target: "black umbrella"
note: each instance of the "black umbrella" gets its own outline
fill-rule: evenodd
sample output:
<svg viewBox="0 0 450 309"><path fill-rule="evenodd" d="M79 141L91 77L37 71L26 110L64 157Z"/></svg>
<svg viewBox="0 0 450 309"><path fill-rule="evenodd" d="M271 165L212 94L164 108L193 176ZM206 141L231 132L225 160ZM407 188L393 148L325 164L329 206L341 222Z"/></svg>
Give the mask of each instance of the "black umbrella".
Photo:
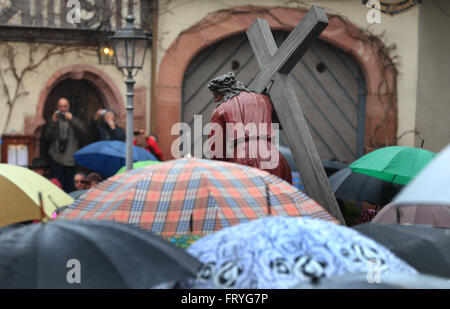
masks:
<svg viewBox="0 0 450 309"><path fill-rule="evenodd" d="M314 283L302 283L291 288L296 289L450 289L450 281L438 277L420 274L406 274L402 273L382 274L377 278L375 273L370 273L366 274L349 274L327 278L322 278Z"/></svg>
<svg viewBox="0 0 450 309"><path fill-rule="evenodd" d="M289 147L280 145L278 146L280 153L284 156L292 172L299 172L299 171L296 165L294 157ZM343 163L338 161L322 160L322 164L325 170L327 175L330 175L341 169L346 167L346 164Z"/></svg>
<svg viewBox="0 0 450 309"><path fill-rule="evenodd" d="M443 229L420 225L410 225L379 223L371 223L355 226L354 229L363 234L371 238L388 248L396 255L420 272L427 274L443 277L450 278L450 229Z"/></svg>
<svg viewBox="0 0 450 309"><path fill-rule="evenodd" d="M3 227L0 228L0 234L6 233L13 230L20 228L25 226L25 224L21 223L16 223L14 224L13 224Z"/></svg>
<svg viewBox="0 0 450 309"><path fill-rule="evenodd" d="M401 189L403 186L384 181L367 175L352 172L350 168L345 168L330 176L329 179L330 184L337 198L346 199L353 199L361 201L365 201L375 205L383 206L389 203Z"/></svg>
<svg viewBox="0 0 450 309"><path fill-rule="evenodd" d="M183 250L173 245L167 241L146 231L124 224L105 221L58 220L45 224L34 224L5 233L0 235L0 288L137 288L150 288L163 283L174 282L194 276L201 265L199 261Z"/></svg>

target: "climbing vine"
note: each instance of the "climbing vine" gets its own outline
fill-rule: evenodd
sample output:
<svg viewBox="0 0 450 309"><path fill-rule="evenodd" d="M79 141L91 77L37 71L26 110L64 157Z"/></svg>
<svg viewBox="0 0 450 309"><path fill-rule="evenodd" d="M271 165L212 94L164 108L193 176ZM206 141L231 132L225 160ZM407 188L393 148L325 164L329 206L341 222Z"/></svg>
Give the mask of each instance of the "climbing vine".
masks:
<svg viewBox="0 0 450 309"><path fill-rule="evenodd" d="M61 56L68 53L81 50L86 54L90 51L94 52L94 49L80 46L48 45L34 43L16 44L18 43L0 42L0 49L1 60L0 65L0 89L2 92L2 102L6 101L6 105L7 109L2 132L6 132L10 123L13 110L19 99L29 94L24 83L25 77L34 72L49 59L57 55ZM6 112L2 111L2 114Z"/></svg>

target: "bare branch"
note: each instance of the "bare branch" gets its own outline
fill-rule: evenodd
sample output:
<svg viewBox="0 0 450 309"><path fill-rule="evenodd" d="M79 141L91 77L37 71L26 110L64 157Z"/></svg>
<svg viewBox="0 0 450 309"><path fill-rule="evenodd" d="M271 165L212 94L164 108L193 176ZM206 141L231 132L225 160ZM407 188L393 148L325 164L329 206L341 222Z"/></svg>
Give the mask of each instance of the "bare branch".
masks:
<svg viewBox="0 0 450 309"><path fill-rule="evenodd" d="M27 63L21 68L17 66L16 57L17 53L14 49L14 46L8 43L0 43L0 48L4 48L3 54L7 64L7 66L3 71L0 67L0 81L7 100L8 111L6 120L3 131L4 133L9 125L13 109L19 98L26 96L30 93L23 89L23 83L25 76L34 71L39 67L47 60L54 56L67 54L68 53L81 50L90 52L96 50L96 47L69 46L60 46L52 45L45 47L42 45L32 43L28 44L28 54L25 59ZM15 85L11 86L11 78L14 82ZM6 72L10 75L5 76ZM7 82L8 79L9 85Z"/></svg>

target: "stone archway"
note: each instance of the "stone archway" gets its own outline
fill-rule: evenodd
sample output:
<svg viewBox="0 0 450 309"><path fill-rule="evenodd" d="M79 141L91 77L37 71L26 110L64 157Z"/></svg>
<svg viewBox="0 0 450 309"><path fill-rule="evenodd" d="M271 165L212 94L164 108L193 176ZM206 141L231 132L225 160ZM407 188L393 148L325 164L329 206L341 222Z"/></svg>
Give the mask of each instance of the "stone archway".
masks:
<svg viewBox="0 0 450 309"><path fill-rule="evenodd" d="M38 99L36 112L34 116L28 117L25 120L25 135L31 135L38 139L40 138L42 128L45 123L44 116L44 108L51 91L59 84L63 81L68 79L79 80L86 80L95 86L101 96L106 107L113 108L118 114L117 120L120 125L125 124L125 108L121 94L113 81L103 72L92 66L86 65L79 64L75 65L71 65L60 70L53 74L47 82L41 91ZM35 154L39 154L39 149L34 149Z"/></svg>
<svg viewBox="0 0 450 309"><path fill-rule="evenodd" d="M282 30L291 31L306 14L306 10L292 8L243 6L210 14L192 27L182 32L166 52L160 64L156 88L157 96L155 107L156 120L154 124L154 131L159 137L161 147L166 158L170 157L171 144L177 137L171 135L171 127L181 119L182 86L185 70L196 54L206 47L227 37L245 32L257 17L266 19L273 30ZM369 151L379 146L394 144L397 125L396 92L396 72L392 65L386 68L386 62L391 62L379 44L372 44L373 38L354 25L335 15L328 15L329 25L321 35L321 39L338 47L353 56L363 71L367 86L365 150Z"/></svg>

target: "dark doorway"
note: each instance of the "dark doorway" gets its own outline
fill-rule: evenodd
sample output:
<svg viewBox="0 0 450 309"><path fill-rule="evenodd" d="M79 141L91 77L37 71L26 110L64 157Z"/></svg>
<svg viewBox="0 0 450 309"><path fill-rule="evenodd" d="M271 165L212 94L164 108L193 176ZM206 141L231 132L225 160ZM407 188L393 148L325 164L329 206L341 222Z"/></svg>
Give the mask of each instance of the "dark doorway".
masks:
<svg viewBox="0 0 450 309"><path fill-rule="evenodd" d="M70 111L73 115L81 120L88 129L90 122L93 118L98 108L105 108L106 105L102 95L93 84L86 80L81 80L67 79L57 84L50 93L45 104L43 114L44 120L48 123L56 109L56 105L59 98L64 97L68 99L70 103ZM41 156L47 157L47 147L43 144L43 140L41 138L41 147L40 152ZM84 143L90 143L94 141L93 137L88 130L88 135L85 138Z"/></svg>

